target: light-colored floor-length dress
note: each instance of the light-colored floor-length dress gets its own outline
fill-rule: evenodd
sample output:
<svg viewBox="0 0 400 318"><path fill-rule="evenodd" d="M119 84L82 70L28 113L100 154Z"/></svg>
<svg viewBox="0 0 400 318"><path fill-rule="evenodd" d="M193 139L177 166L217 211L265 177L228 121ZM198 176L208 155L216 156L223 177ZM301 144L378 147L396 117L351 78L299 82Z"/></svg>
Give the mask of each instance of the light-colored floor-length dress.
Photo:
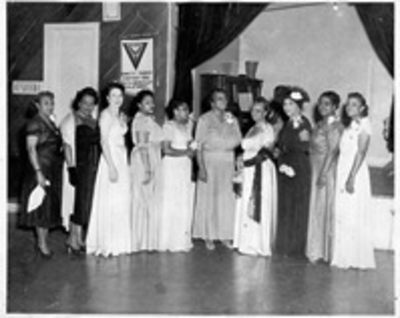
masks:
<svg viewBox="0 0 400 318"><path fill-rule="evenodd" d="M133 120L131 132L133 141L135 146L132 151L130 160L132 184L131 190L132 204L131 212L132 216L131 226L132 230L132 245L133 251L151 251L158 250L160 246L160 222L162 202L162 185L163 181L162 172L161 149L161 143L163 139L163 133L162 129L156 122L152 116L147 116L140 112L138 112ZM147 147L150 164L151 178L149 184L144 184L145 176L145 168L140 151L141 147ZM136 132L148 132L148 143L139 143Z"/></svg>
<svg viewBox="0 0 400 318"><path fill-rule="evenodd" d="M357 268L362 269L375 268L375 264L373 240L371 226L371 213L376 211L371 211L371 191L369 171L366 161L364 160L355 178L354 193L351 194L346 191L345 186L349 173L353 165L355 156L358 148L358 139L361 132L371 134L370 122L368 118L362 118L359 123L354 121L349 127L345 129L342 135L340 143L340 153L338 161L335 205L334 222L334 231L332 265L342 268Z"/></svg>
<svg viewBox="0 0 400 318"><path fill-rule="evenodd" d="M267 256L271 256L276 233L277 211L277 184L276 169L274 164L269 158L262 163L262 179L261 202L261 221L257 222L253 219L249 215L254 207L251 203L255 167L253 166L244 168L243 175L242 196L237 200L235 229L234 246L240 253ZM251 135L251 129L242 142L242 148L244 149L243 160L247 160L256 156L259 150L263 147L269 147L274 141L274 132L271 125L267 124L262 126L262 131L254 135Z"/></svg>
<svg viewBox="0 0 400 318"><path fill-rule="evenodd" d="M106 138L108 143L113 161L118 173L118 180L112 183L109 178L109 168L107 163L103 154L101 156L95 184L91 217L89 223L87 239L87 253L92 254L106 256L114 256L125 253L131 252L131 224L130 211L130 175L124 136L127 131L127 125L122 119L112 116L107 108L100 114L100 127L102 138Z"/></svg>
<svg viewBox="0 0 400 318"><path fill-rule="evenodd" d="M194 184L191 179L192 169L192 160L188 157L179 157L165 156L162 161L163 163L163 200L162 213L160 223L160 250L177 251L186 251L190 250L192 246L191 235L191 229L193 213L194 189ZM170 121L164 124L164 138L171 142L171 147L175 149L185 150L192 139L192 125L188 124L184 126L179 126L175 121Z"/></svg>
<svg viewBox="0 0 400 318"><path fill-rule="evenodd" d="M207 174L207 183L199 180L197 182L193 228L193 237L209 240L233 240L235 213L235 196L232 182L234 175L234 148L241 143L241 133L236 119L233 123L226 121L220 121L217 117L214 111L210 111L200 117L196 131L196 139L200 144L203 149L204 158Z"/></svg>
<svg viewBox="0 0 400 318"><path fill-rule="evenodd" d="M328 152L337 150L339 145L341 129L341 124L337 119L329 123L323 124L319 122L313 131L311 139L311 148L310 148L312 172L312 183L310 205L308 233L306 254L310 261L314 262L320 259L330 261L332 252L331 245L333 231L332 226L335 196L335 181L336 175L337 155L333 160L331 165L327 171L326 176L326 185L320 188L317 184L318 178Z"/></svg>

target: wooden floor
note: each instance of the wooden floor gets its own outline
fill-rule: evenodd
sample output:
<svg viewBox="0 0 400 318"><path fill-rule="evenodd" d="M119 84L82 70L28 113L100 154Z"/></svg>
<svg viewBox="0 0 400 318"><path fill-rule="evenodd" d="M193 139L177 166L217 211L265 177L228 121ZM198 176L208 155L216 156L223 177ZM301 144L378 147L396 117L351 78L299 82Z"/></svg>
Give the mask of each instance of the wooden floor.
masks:
<svg viewBox="0 0 400 318"><path fill-rule="evenodd" d="M107 259L88 256L80 258L69 256L64 249L65 232L57 231L51 233L51 247L56 253L54 259L47 261L36 257L33 251L34 239L32 233L15 228L15 215L9 216L7 309L8 313L138 313L193 314L352 314L394 315L394 258L392 252L376 251L378 269L369 271L341 270L329 267L325 264L313 265L304 260L244 256L219 246L215 251L207 251L201 242L196 242L195 247L190 253L143 253Z"/></svg>

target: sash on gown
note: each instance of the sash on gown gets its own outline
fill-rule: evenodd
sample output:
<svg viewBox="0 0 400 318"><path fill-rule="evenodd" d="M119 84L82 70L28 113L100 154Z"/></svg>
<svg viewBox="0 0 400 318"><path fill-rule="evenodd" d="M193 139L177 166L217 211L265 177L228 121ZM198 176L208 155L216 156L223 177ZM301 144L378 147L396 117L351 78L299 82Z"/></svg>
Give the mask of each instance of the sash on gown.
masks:
<svg viewBox="0 0 400 318"><path fill-rule="evenodd" d="M253 202L254 213L252 213L252 217L257 223L261 223L261 217L262 185L262 163L269 159L274 162L274 158L273 154L269 149L265 148L261 148L258 152L256 156L250 159L244 161L244 167L250 167L255 166L252 190L252 193L250 197L250 202Z"/></svg>

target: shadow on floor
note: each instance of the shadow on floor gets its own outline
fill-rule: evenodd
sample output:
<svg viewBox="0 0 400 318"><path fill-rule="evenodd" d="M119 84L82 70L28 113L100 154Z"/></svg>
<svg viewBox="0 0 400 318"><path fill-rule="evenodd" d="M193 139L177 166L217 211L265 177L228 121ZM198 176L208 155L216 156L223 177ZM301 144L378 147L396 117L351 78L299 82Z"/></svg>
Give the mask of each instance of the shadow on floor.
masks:
<svg viewBox="0 0 400 318"><path fill-rule="evenodd" d="M230 314L361 314L394 315L394 258L391 252L376 251L377 269L368 271L344 270L335 269L324 264L312 265L304 260L244 256L219 246L212 252L206 250L201 242L196 242L194 249L189 253L141 253L109 259L87 256L80 258L67 255L63 245L66 235L60 231L51 232L51 247L57 253L50 262L36 257L33 251L34 239L32 233L15 228L15 215L10 215L9 220L8 247L8 277L7 312L12 313L98 313Z"/></svg>

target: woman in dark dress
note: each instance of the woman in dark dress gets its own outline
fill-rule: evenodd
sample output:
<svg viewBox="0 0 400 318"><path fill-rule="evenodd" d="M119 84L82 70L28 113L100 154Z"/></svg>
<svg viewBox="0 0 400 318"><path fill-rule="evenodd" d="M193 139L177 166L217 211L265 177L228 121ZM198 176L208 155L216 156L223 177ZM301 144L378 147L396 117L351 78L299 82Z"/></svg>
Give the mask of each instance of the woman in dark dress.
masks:
<svg viewBox="0 0 400 318"><path fill-rule="evenodd" d="M283 106L283 101L286 96L291 92L291 88L289 86L279 85L274 88L272 101L270 102L270 106L271 110L268 116L268 121L273 125L275 136L278 136L284 125L288 119L288 117L284 111Z"/></svg>
<svg viewBox="0 0 400 318"><path fill-rule="evenodd" d="M278 159L278 169L279 173L278 182L278 224L276 248L277 253L285 256L304 257L305 253L307 234L311 180L311 168L309 154L309 142L312 128L308 119L302 115L302 108L304 103L309 100L307 93L303 90L299 88L292 88L283 101L283 108L289 119L285 124L280 133L278 141L279 156Z"/></svg>
<svg viewBox="0 0 400 318"><path fill-rule="evenodd" d="M70 182L75 188L75 199L73 213L70 218L71 228L70 234L66 244L68 251L77 254L85 251L84 233L87 228L89 221L92 202L94 185L96 177L100 153L100 132L97 120L93 117L93 113L98 102L98 96L95 90L90 87L86 87L77 93L73 106L75 113L75 121L76 125L75 136L75 143L76 167L68 168Z"/></svg>
<svg viewBox="0 0 400 318"><path fill-rule="evenodd" d="M49 230L50 229L61 225L61 202L62 168L63 159L62 152L62 141L60 133L53 120L54 102L54 93L46 91L38 94L36 105L38 109L38 113L28 122L26 129L26 142L29 161L28 160L22 188L21 211L20 226L33 227L36 229L37 239L36 251L44 258L50 258L53 254L48 245L47 239ZM30 209L28 205L30 197L33 191L38 185L45 190L45 194L38 207Z"/></svg>

